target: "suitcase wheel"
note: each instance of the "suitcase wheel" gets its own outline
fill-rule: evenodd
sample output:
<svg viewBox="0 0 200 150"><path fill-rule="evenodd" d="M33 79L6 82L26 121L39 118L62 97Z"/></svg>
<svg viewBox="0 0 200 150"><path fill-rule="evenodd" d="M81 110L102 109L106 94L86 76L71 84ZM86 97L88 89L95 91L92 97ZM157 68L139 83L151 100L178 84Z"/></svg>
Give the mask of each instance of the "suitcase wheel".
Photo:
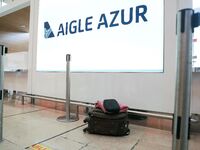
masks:
<svg viewBox="0 0 200 150"><path fill-rule="evenodd" d="M83 122L85 123L89 122L89 118L88 117L84 119Z"/></svg>
<svg viewBox="0 0 200 150"><path fill-rule="evenodd" d="M83 131L85 134L87 132L87 128L84 128Z"/></svg>
<svg viewBox="0 0 200 150"><path fill-rule="evenodd" d="M127 129L126 133L125 134L125 135L129 135L130 133L130 129Z"/></svg>

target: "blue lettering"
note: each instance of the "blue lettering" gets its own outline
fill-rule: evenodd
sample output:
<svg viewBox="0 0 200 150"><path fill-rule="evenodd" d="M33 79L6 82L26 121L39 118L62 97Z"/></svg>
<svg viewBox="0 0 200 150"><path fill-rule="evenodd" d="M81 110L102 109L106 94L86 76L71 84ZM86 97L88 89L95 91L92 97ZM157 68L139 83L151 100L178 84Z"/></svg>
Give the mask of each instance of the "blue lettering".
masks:
<svg viewBox="0 0 200 150"><path fill-rule="evenodd" d="M67 35L68 33L68 22L66 22L65 34Z"/></svg>
<svg viewBox="0 0 200 150"><path fill-rule="evenodd" d="M81 29L81 19L79 19L78 28L78 32L84 32L84 29Z"/></svg>
<svg viewBox="0 0 200 150"><path fill-rule="evenodd" d="M108 27L108 25L107 20L105 14L102 14L100 17L99 23L97 29L101 29L100 28L103 24L107 29Z"/></svg>
<svg viewBox="0 0 200 150"><path fill-rule="evenodd" d="M113 13L114 15L109 27L112 27L119 26L119 23L114 23L119 13L119 10L117 11L110 12L111 16Z"/></svg>
<svg viewBox="0 0 200 150"><path fill-rule="evenodd" d="M136 9L136 23L140 22L139 21L139 17L141 17L145 23L147 20L145 16L145 15L147 11L147 6L145 5L139 5L141 6L137 6ZM140 9L143 9L142 13L141 11L140 13Z"/></svg>
<svg viewBox="0 0 200 150"><path fill-rule="evenodd" d="M60 24L58 34L57 32L57 36L60 36L60 34L64 35L64 31L63 24Z"/></svg>
<svg viewBox="0 0 200 150"><path fill-rule="evenodd" d="M73 34L77 32L77 26L76 25L72 25L78 21L74 20L70 23L69 31L72 35Z"/></svg>
<svg viewBox="0 0 200 150"><path fill-rule="evenodd" d="M135 7L135 13L135 15L133 11L134 7L130 7L127 11L124 9L112 11L110 13L109 19L108 21L105 13L101 13L97 27L97 29L104 28L112 27L116 27L120 25L128 25L135 21L135 22L133 23L138 23L142 21L145 22L147 22L148 21L146 15L147 17L147 6L145 5L139 5ZM84 20L83 19L73 20L70 22L66 22L63 26L62 22L59 26L59 30L58 28L57 36L61 36L69 34L74 34L78 32L79 33L87 31L92 31L93 29L92 25L93 25L92 19L93 21L93 16L89 16L91 17L86 17L84 21L86 22L80 22ZM46 28L44 28L45 30L46 32ZM134 19L135 16L135 20Z"/></svg>
<svg viewBox="0 0 200 150"><path fill-rule="evenodd" d="M92 21L89 20L93 18L91 15L91 17L87 17L86 19L85 26L85 30L87 31L91 31L92 29L93 28L88 26L91 25L92 25Z"/></svg>
<svg viewBox="0 0 200 150"><path fill-rule="evenodd" d="M121 22L123 25L127 25L131 23L133 20L133 8L130 8L129 16L129 20L127 21L125 21L125 16L124 9L121 10Z"/></svg>

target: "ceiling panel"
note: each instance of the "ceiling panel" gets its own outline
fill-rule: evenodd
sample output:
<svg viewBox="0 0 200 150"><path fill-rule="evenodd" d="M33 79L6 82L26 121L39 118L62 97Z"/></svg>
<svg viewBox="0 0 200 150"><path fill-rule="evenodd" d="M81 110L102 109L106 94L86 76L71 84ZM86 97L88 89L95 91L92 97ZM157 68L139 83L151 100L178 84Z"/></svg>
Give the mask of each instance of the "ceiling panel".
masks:
<svg viewBox="0 0 200 150"><path fill-rule="evenodd" d="M28 50L29 36L29 21L30 11L30 7L27 7L22 9L7 15L2 17L0 17L0 44L2 44L8 47L8 52L15 52L26 51Z"/></svg>
<svg viewBox="0 0 200 150"><path fill-rule="evenodd" d="M29 21L30 11L30 7L25 7L27 8L22 9L7 15L2 17L0 17L0 31L6 31L10 32L8 31L15 32L29 32Z"/></svg>

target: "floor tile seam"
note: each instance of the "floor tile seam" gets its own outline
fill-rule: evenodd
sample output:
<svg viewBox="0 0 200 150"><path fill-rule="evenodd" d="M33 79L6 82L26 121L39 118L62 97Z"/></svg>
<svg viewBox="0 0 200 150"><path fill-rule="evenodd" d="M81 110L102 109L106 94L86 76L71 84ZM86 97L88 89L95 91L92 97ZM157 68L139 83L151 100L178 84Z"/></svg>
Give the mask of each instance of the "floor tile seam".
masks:
<svg viewBox="0 0 200 150"><path fill-rule="evenodd" d="M84 145L78 150L81 150L85 148L90 144L88 143Z"/></svg>
<svg viewBox="0 0 200 150"><path fill-rule="evenodd" d="M37 110L26 112L16 114L5 116L2 118L7 118L21 115L26 114L32 113L45 110L47 109L40 109L38 110Z"/></svg>
<svg viewBox="0 0 200 150"><path fill-rule="evenodd" d="M134 150L135 148L139 143L141 139L138 139L136 143L132 146L130 150Z"/></svg>
<svg viewBox="0 0 200 150"><path fill-rule="evenodd" d="M151 142L150 140L150 142L145 139L141 139L140 142L141 143L145 144L143 143L151 145L156 145L162 147L170 147L172 146L165 143L163 144L159 142L158 143L156 142ZM170 143L171 143L171 142L170 141Z"/></svg>
<svg viewBox="0 0 200 150"><path fill-rule="evenodd" d="M70 138L66 137L65 137L61 135L62 138L69 140L73 142L75 142L83 145L88 144L90 143L84 143L77 140L74 140Z"/></svg>
<svg viewBox="0 0 200 150"><path fill-rule="evenodd" d="M4 138L2 139L8 141L8 142L13 144L14 145L18 146L18 148L23 148L21 146L15 143L10 140L6 139L8 138Z"/></svg>
<svg viewBox="0 0 200 150"><path fill-rule="evenodd" d="M26 146L25 149L28 149L37 144L41 144L42 143L50 140L60 136L64 134L68 133L81 127L85 126L87 124L83 124L81 125L66 131L62 133L58 134L54 136L41 141L33 144L29 146ZM62 136L62 138L63 138L63 137Z"/></svg>

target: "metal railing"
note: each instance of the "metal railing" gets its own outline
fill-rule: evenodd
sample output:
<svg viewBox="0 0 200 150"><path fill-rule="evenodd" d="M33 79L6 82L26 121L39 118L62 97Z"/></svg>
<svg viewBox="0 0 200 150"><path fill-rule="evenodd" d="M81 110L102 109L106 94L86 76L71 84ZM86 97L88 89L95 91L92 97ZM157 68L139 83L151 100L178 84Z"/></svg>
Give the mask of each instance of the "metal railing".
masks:
<svg viewBox="0 0 200 150"><path fill-rule="evenodd" d="M128 109L128 112L131 113L141 115L154 117L159 118L167 119L171 120L173 119L173 115L172 114L164 113L154 112L139 110L132 109ZM66 102L65 99L56 98L43 96L36 95L24 94L20 94L22 97L22 102L24 105L24 97L28 97L36 99L41 99L50 101L61 102L65 103ZM79 101L72 100L71 99L70 104L78 105L79 106L90 107L94 107L96 106L92 103L90 103ZM33 101L32 101L33 103L35 102Z"/></svg>

